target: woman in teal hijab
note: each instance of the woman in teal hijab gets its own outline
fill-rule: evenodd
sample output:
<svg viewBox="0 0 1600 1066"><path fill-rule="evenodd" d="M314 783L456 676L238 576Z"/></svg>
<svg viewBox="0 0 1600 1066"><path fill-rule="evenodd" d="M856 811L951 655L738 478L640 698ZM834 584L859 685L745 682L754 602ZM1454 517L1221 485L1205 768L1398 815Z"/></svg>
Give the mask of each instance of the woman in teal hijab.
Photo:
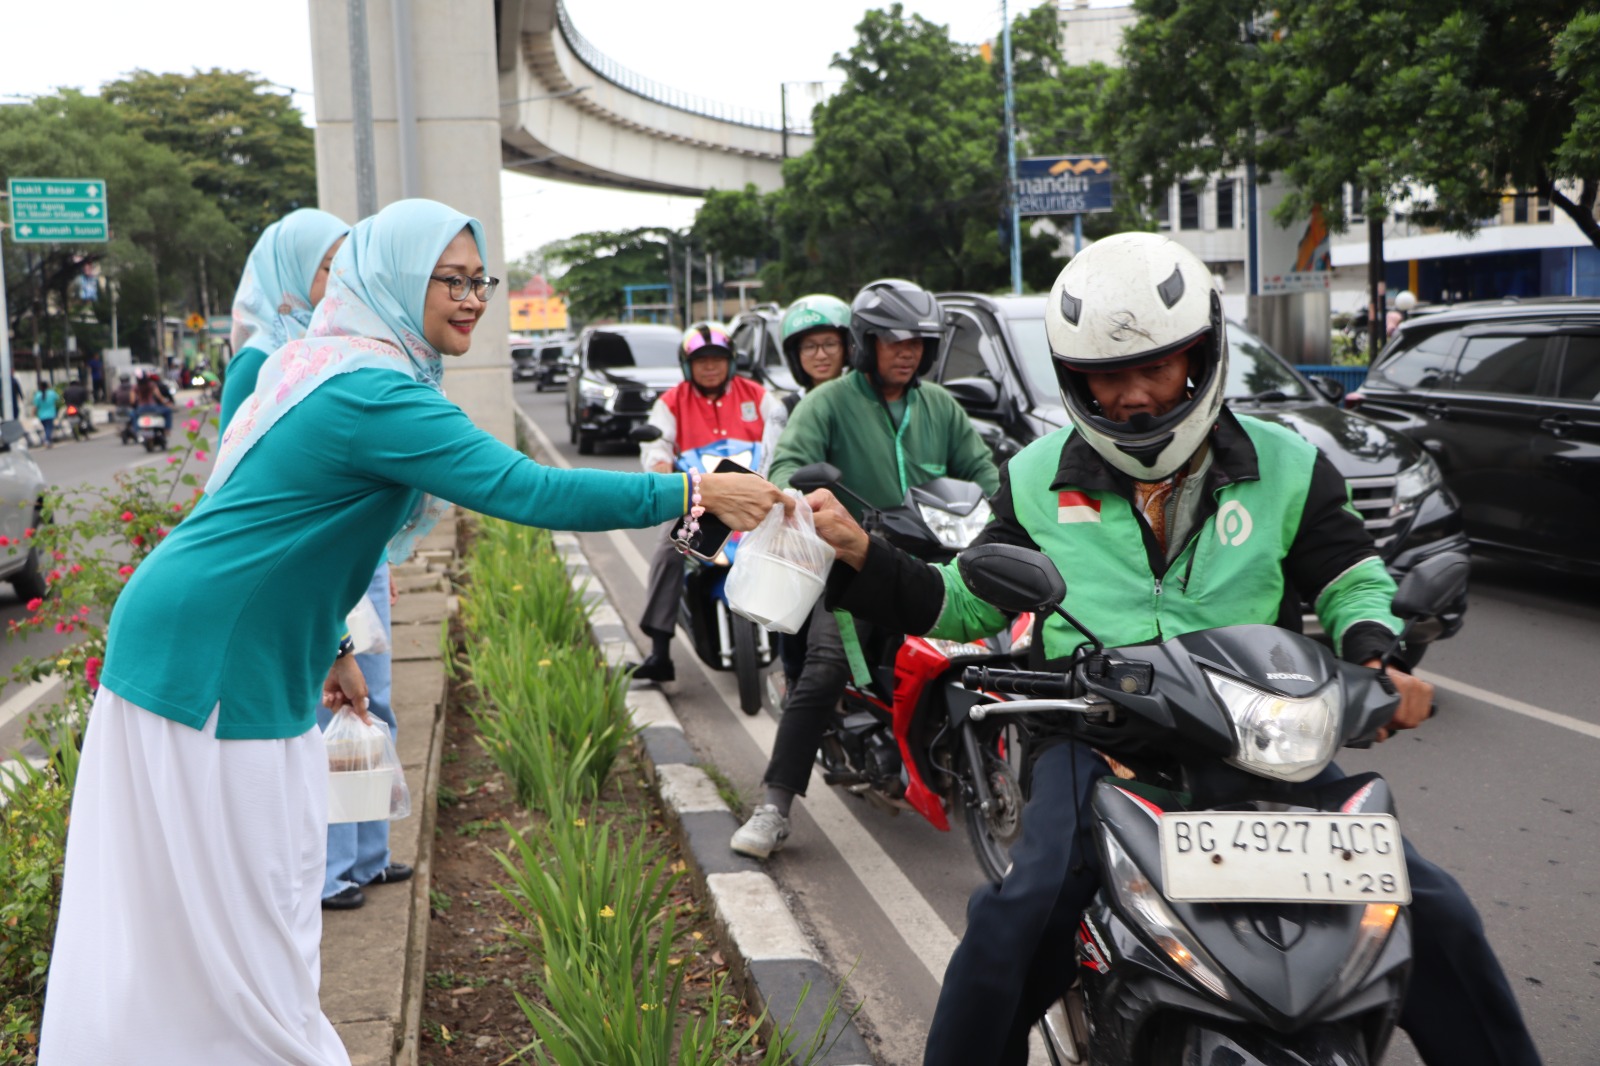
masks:
<svg viewBox="0 0 1600 1066"><path fill-rule="evenodd" d="M350 227L331 213L304 207L266 227L249 256L233 302L232 356L227 366L222 400L220 426L225 429L232 415L254 389L256 377L267 356L290 341L303 337L325 289L332 258Z"/></svg>
<svg viewBox="0 0 1600 1066"><path fill-rule="evenodd" d="M328 766L313 706L364 705L364 684L347 655L334 659L345 614L363 593L380 557L407 550L446 500L508 520L570 530L645 528L703 506L737 529L750 529L786 497L757 476L628 473L544 468L478 428L441 393L442 356L464 354L497 281L485 275L483 234L477 221L432 201L403 201L356 225L335 257L328 288L305 337L280 347L263 365L257 388L229 425L205 499L135 571L111 616L106 655L78 774L40 1048L42 1066L121 1062L132 1047L143 1061L177 1065L267 1061L344 1066L349 1060L318 1004Z"/></svg>

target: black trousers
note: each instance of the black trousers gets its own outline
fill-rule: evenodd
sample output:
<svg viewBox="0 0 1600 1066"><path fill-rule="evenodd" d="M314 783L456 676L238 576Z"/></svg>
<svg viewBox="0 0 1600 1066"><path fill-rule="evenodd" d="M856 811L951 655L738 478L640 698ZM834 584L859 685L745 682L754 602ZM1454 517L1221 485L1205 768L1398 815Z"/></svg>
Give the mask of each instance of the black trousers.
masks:
<svg viewBox="0 0 1600 1066"><path fill-rule="evenodd" d="M639 627L652 637L671 638L676 631L684 581L684 557L673 542L672 535L680 521L674 520L661 527L657 548L653 555L648 577L646 607Z"/></svg>
<svg viewBox="0 0 1600 1066"><path fill-rule="evenodd" d="M842 696L849 679L849 666L835 618L819 601L808 624L809 631L804 664L797 681L787 699L779 724L772 755L763 780L763 784L785 789L799 795L804 794L829 717Z"/></svg>
<svg viewBox="0 0 1600 1066"><path fill-rule="evenodd" d="M1080 919L1099 886L1098 860L1090 853L1079 872L1073 872L1086 841L1077 839L1074 798L1086 806L1095 781L1110 771L1086 746L1065 742L1044 752L1034 766L1031 796L1022 816L1022 836L1012 851L1013 867L1001 884L980 886L968 903L968 927L948 967L927 1042L923 1066L1024 1066L1029 1030L1074 979L1073 945ZM1486 938L1481 920L1458 882L1405 843L1412 892L1413 973L1399 1020L1428 1066L1537 1066L1540 1060L1508 982ZM1346 776L1332 765L1313 782L1324 784Z"/></svg>

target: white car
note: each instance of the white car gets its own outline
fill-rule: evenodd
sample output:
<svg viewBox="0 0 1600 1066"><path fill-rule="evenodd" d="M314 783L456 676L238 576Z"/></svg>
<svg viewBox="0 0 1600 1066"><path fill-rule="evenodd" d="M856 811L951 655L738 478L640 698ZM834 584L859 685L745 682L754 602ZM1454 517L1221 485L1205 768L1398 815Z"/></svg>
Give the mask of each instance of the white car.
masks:
<svg viewBox="0 0 1600 1066"><path fill-rule="evenodd" d="M36 528L41 519L40 510L46 479L28 451L20 422L4 424L4 432L0 434L0 537L5 537L6 545L0 548L0 580L10 582L19 600L25 601L45 596L47 587L36 550L27 540L26 529Z"/></svg>

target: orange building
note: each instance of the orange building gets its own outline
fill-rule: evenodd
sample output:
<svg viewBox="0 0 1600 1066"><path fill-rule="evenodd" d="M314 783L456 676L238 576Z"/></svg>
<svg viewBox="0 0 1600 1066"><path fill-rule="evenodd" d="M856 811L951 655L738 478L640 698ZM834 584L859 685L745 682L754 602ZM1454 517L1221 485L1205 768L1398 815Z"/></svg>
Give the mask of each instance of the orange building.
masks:
<svg viewBox="0 0 1600 1066"><path fill-rule="evenodd" d="M537 333L567 330L568 318L565 302L541 276L534 276L523 289L511 293L508 299L511 333Z"/></svg>

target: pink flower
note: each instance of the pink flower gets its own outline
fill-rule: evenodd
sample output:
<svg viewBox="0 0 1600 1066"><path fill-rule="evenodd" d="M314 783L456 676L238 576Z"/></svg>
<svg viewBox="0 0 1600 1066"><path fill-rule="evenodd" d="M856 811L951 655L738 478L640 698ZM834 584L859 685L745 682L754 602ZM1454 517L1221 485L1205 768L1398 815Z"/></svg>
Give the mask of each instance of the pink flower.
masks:
<svg viewBox="0 0 1600 1066"><path fill-rule="evenodd" d="M132 511L124 511L119 518L125 523L133 521L136 517Z"/></svg>
<svg viewBox="0 0 1600 1066"><path fill-rule="evenodd" d="M11 542L9 538L4 536L0 536L0 547L9 546Z"/></svg>
<svg viewBox="0 0 1600 1066"><path fill-rule="evenodd" d="M56 633L59 634L70 632L71 628L68 623L62 622L57 622L54 628Z"/></svg>
<svg viewBox="0 0 1600 1066"><path fill-rule="evenodd" d="M51 569L47 575L47 581L54 583L60 581L63 575L59 569Z"/></svg>
<svg viewBox="0 0 1600 1066"><path fill-rule="evenodd" d="M198 432L200 428L200 421L193 419L191 419L185 422L185 429L190 432Z"/></svg>
<svg viewBox="0 0 1600 1066"><path fill-rule="evenodd" d="M85 661L85 677L87 682L91 688L97 687L100 668L102 664L102 659L98 657L88 657Z"/></svg>
<svg viewBox="0 0 1600 1066"><path fill-rule="evenodd" d="M83 568L81 564L74 563L69 568L69 573L76 574L82 572Z"/></svg>
<svg viewBox="0 0 1600 1066"><path fill-rule="evenodd" d="M25 529L24 534L25 538L32 538L36 532L35 528L30 527L30 528Z"/></svg>
<svg viewBox="0 0 1600 1066"><path fill-rule="evenodd" d="M154 530L156 538L163 538L167 534L167 530L163 527L158 527Z"/></svg>
<svg viewBox="0 0 1600 1066"><path fill-rule="evenodd" d="M65 561L66 557L64 552L57 550L53 550L51 553L52 558L58 562Z"/></svg>
<svg viewBox="0 0 1600 1066"><path fill-rule="evenodd" d="M196 457L197 461L204 462L208 459L208 453L204 450L198 450L196 453Z"/></svg>
<svg viewBox="0 0 1600 1066"><path fill-rule="evenodd" d="M169 465L177 463L181 461L180 457L176 456L170 456L165 460Z"/></svg>
<svg viewBox="0 0 1600 1066"><path fill-rule="evenodd" d="M134 571L134 567L130 565L125 565L118 568L118 575L125 579L131 575Z"/></svg>
<svg viewBox="0 0 1600 1066"><path fill-rule="evenodd" d="M34 598L29 600L26 606L29 611L32 612L39 610L43 603L42 598Z"/></svg>
<svg viewBox="0 0 1600 1066"><path fill-rule="evenodd" d="M192 409L195 405L195 399L191 399L186 402L186 408Z"/></svg>

